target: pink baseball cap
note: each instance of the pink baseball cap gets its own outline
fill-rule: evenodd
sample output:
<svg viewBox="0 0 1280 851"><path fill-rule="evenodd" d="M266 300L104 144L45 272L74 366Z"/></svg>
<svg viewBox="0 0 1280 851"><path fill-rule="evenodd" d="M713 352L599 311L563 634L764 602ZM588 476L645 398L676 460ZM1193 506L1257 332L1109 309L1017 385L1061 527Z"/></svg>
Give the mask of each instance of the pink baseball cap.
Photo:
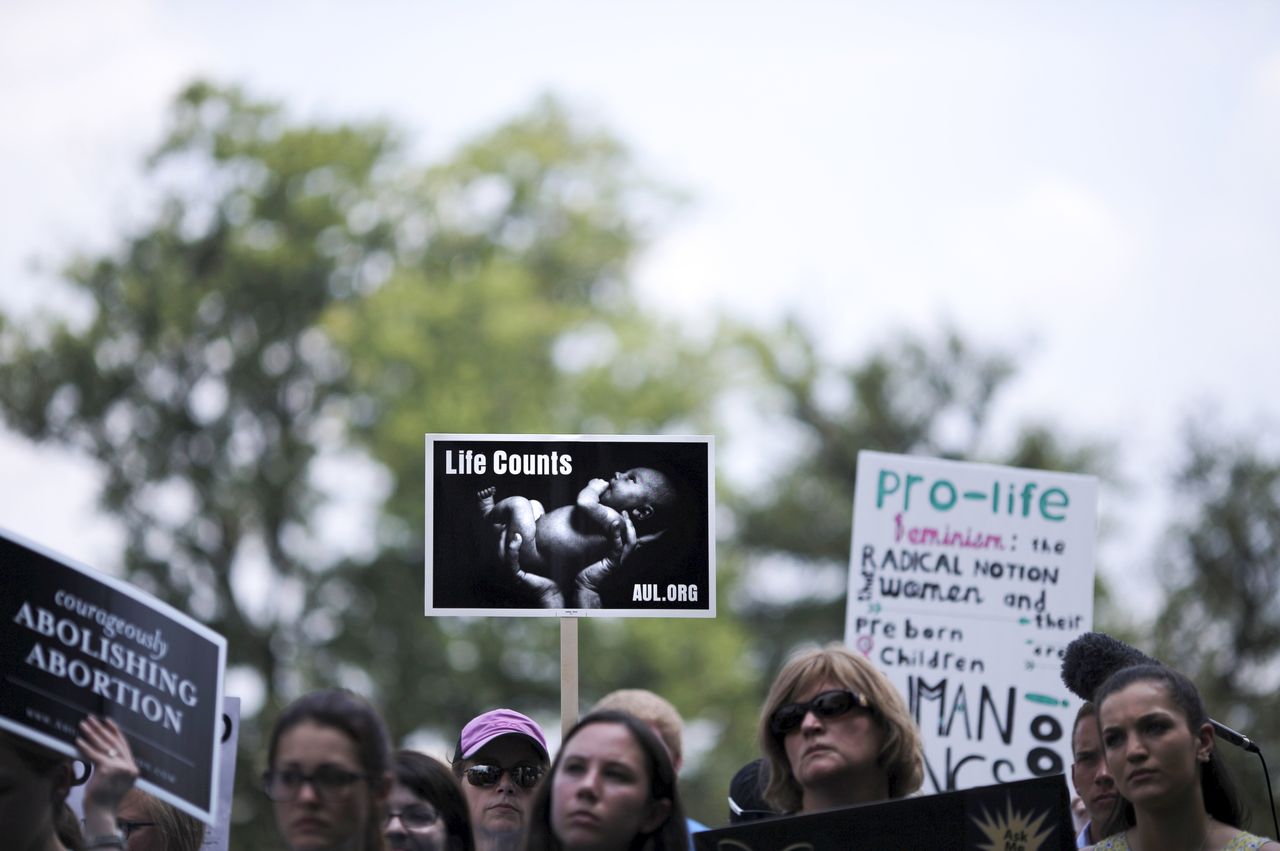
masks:
<svg viewBox="0 0 1280 851"><path fill-rule="evenodd" d="M523 714L510 709L500 708L483 713L464 725L460 737L460 754L462 758L469 759L482 747L495 739L505 735L514 734L525 736L531 740L543 756L549 762L549 753L544 733L537 723Z"/></svg>

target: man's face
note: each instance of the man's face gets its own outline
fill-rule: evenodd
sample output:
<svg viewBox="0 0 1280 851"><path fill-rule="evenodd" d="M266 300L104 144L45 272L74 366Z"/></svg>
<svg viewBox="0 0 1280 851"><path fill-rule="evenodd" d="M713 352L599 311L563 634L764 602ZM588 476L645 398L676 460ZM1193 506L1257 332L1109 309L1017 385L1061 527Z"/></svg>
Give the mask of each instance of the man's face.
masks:
<svg viewBox="0 0 1280 851"><path fill-rule="evenodd" d="M479 847L484 848L490 845L490 840L500 836L520 835L525 830L533 788L524 788L514 780L509 770L518 766L534 766L545 768L545 760L529 738L516 734L502 736L488 743L469 759L464 761L464 772L461 784L468 803L469 812ZM487 786L475 786L468 778L465 769L481 765L495 766L504 769L497 781Z"/></svg>
<svg viewBox="0 0 1280 851"><path fill-rule="evenodd" d="M1088 716L1078 721L1073 736L1073 752L1072 779L1076 792L1081 798L1092 824L1102 826L1110 820L1118 799L1114 782L1107 769L1101 746L1096 717Z"/></svg>

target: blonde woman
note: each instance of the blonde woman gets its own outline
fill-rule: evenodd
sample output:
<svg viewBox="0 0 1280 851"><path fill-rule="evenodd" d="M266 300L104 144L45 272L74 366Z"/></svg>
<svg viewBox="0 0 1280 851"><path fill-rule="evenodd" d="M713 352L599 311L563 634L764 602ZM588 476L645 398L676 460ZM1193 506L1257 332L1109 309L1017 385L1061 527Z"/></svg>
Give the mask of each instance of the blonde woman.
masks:
<svg viewBox="0 0 1280 851"><path fill-rule="evenodd" d="M786 814L807 813L902 797L918 790L924 777L920 736L900 694L888 679L867 660L838 644L802 651L787 662L777 676L764 705L759 724L759 743L769 767L771 777L764 796L778 811Z"/></svg>

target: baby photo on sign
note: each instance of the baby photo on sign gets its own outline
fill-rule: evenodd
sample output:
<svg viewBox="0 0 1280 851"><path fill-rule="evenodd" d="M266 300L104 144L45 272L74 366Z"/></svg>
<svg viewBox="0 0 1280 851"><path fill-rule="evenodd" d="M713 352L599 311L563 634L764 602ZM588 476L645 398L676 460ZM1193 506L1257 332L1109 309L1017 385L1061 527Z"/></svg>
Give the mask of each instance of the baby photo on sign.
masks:
<svg viewBox="0 0 1280 851"><path fill-rule="evenodd" d="M427 435L426 442L426 614L670 616L714 616L712 438L657 436L634 437L469 435Z"/></svg>

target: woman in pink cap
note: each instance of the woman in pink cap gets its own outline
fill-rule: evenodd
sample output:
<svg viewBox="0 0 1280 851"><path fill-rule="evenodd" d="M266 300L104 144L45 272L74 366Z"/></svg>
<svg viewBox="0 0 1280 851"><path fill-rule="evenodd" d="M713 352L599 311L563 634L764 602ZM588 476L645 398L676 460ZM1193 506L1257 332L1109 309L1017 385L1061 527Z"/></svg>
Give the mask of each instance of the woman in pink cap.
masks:
<svg viewBox="0 0 1280 851"><path fill-rule="evenodd" d="M549 756L544 733L533 719L511 709L500 708L488 711L468 722L462 730L452 766L461 781L469 809L477 851L514 851L522 846L527 825L530 800L549 763Z"/></svg>

